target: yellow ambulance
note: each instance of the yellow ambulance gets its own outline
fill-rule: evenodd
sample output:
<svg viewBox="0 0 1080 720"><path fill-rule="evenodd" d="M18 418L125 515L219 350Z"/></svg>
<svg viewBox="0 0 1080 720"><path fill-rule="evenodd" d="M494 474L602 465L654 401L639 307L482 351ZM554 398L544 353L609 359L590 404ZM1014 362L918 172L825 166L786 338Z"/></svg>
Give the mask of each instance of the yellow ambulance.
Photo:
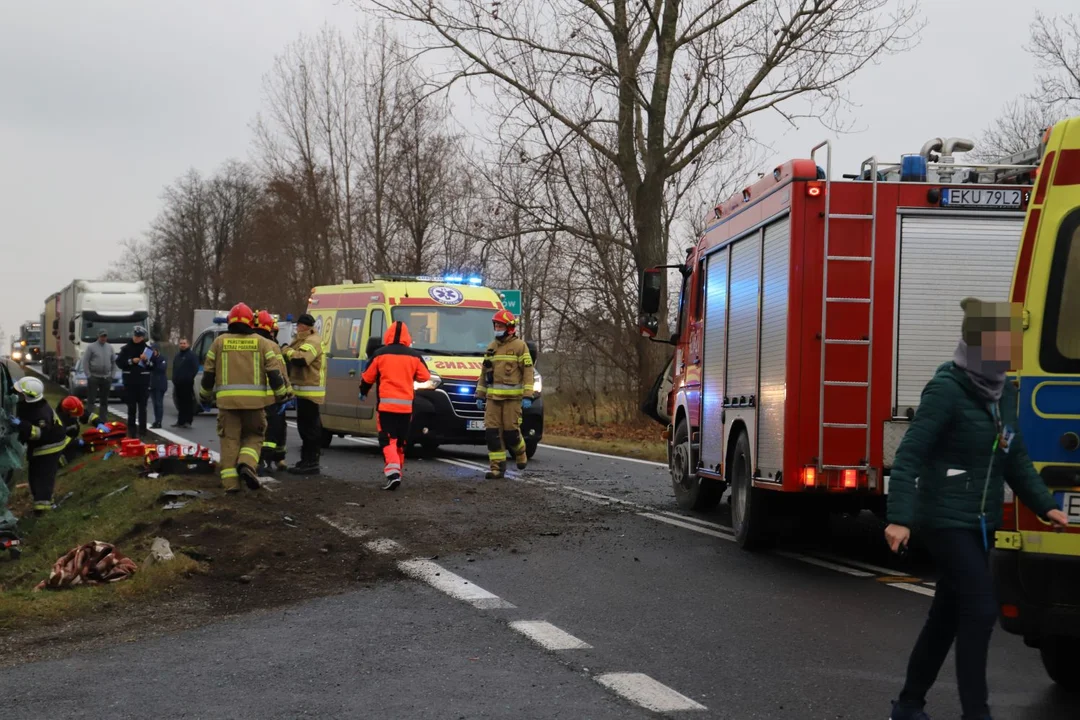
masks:
<svg viewBox="0 0 1080 720"><path fill-rule="evenodd" d="M373 282L314 287L309 298L308 311L314 318L326 358L326 400L322 408L323 446L328 448L334 436L376 436L377 391L370 393L364 401L359 400L360 377L372 351L378 348L389 322L403 321L413 337L413 348L424 358L432 375L430 382L417 384L410 441L429 452L444 444L484 445L484 412L477 407L475 391L486 348L493 339L492 315L503 306L499 295L475 277L378 276ZM543 435L542 377L536 372L533 405L523 413L522 432L531 459ZM528 343L535 359L537 347Z"/></svg>
<svg viewBox="0 0 1080 720"><path fill-rule="evenodd" d="M1049 677L1064 687L1080 691L1080 320L1080 117L1060 122L1048 131L1038 177L1029 203L1011 291L1011 300L1023 306L1023 363L1016 373L1019 390L1020 424L1031 459L1070 521L1066 532L1056 532L1007 491L1003 527L997 533L992 557L1003 629L1022 636L1030 647L1038 648Z"/></svg>

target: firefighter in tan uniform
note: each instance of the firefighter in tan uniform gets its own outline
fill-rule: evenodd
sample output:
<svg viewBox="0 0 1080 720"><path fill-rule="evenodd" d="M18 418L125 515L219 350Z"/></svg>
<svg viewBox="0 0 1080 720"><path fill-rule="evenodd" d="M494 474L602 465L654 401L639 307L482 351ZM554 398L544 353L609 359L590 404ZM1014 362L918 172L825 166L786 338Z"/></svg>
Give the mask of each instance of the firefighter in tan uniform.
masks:
<svg viewBox="0 0 1080 720"><path fill-rule="evenodd" d="M321 338L314 329L315 319L309 314L305 313L298 318L296 336L283 352L288 368L288 374L296 400L297 429L302 441L301 460L288 471L295 474L315 474L319 473L322 436L320 408L325 399L325 361Z"/></svg>
<svg viewBox="0 0 1080 720"><path fill-rule="evenodd" d="M530 405L532 401L534 377L532 357L525 342L516 335L516 320L512 313L504 309L494 314L493 323L496 340L490 344L485 353L483 368L476 390L478 407L485 410L485 430L491 468L485 477L489 479L499 479L505 476L508 452L513 455L519 470L525 469L527 462L526 446L520 431L523 405Z"/></svg>
<svg viewBox="0 0 1080 720"><path fill-rule="evenodd" d="M286 470L286 454L287 426L285 412L292 393L286 376L286 402L278 402L273 391L268 387L266 392L273 402L265 408L267 426L262 447L259 472L269 474L276 470ZM279 329L277 320L266 310L256 311L255 326L255 333L270 341L277 349L277 358L282 367L287 369L277 341Z"/></svg>
<svg viewBox="0 0 1080 720"><path fill-rule="evenodd" d="M218 409L217 429L221 444L219 465L223 488L230 493L240 491L239 479L241 475L250 489L260 488L257 471L266 425L265 408L275 402L284 400L287 392L284 369L278 359L278 349L273 343L254 333L254 316L247 304L239 303L230 310L228 317L228 331L218 336L205 357L200 392L200 400L207 404L215 396Z"/></svg>

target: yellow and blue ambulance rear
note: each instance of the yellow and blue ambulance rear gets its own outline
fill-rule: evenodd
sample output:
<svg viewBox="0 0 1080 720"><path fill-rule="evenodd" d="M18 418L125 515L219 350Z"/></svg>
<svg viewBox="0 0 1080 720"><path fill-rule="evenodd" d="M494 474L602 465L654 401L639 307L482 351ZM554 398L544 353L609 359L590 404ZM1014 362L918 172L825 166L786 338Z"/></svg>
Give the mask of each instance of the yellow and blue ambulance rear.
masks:
<svg viewBox="0 0 1080 720"><path fill-rule="evenodd" d="M1014 275L1011 301L1023 303L1023 363L1016 373L1020 392L1020 423L1031 458L1071 522L1068 531L1057 532L1008 494L1003 528L998 532L992 556L1004 630L1023 636L1029 647L1039 648L1046 671L1057 684L1080 690L1080 117L1060 122L1048 131L1038 178L1029 205Z"/></svg>
<svg viewBox="0 0 1080 720"><path fill-rule="evenodd" d="M482 285L479 279L387 276L368 283L313 287L307 310L314 317L326 357L326 400L322 409L323 445L328 447L334 436L376 436L377 387L363 402L358 397L361 373L391 321L404 321L413 337L413 348L424 357L433 379L416 387L410 442L430 451L447 444L485 445L483 413L476 405L475 387L482 371L484 351L493 339L492 316L503 307L498 293ZM537 376L532 407L523 412L522 429L530 458L543 436L542 378Z"/></svg>

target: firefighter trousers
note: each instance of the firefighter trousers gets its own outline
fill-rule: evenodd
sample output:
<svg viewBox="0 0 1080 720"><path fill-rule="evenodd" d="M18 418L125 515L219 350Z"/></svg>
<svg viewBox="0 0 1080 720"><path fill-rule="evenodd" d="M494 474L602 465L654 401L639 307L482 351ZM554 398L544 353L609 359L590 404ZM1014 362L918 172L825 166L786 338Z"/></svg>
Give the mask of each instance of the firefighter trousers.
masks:
<svg viewBox="0 0 1080 720"><path fill-rule="evenodd" d="M504 471L508 453L513 455L517 464L522 467L527 462L526 447L520 429L522 418L522 405L520 399L493 400L488 399L485 411L485 431L491 470L498 472Z"/></svg>
<svg viewBox="0 0 1080 720"><path fill-rule="evenodd" d="M282 410L282 404L278 403L266 408L265 413L267 425L262 447L261 460L266 463L284 463L286 458L287 425L285 414Z"/></svg>
<svg viewBox="0 0 1080 720"><path fill-rule="evenodd" d="M377 417L378 434L379 444L384 456L384 475L389 479L403 476L408 435L410 429L411 413L396 413L380 411Z"/></svg>
<svg viewBox="0 0 1080 720"><path fill-rule="evenodd" d="M220 453L219 468L223 487L227 490L239 488L239 475L237 467L242 464L256 471L260 457L260 452L266 429L265 409L241 410L218 409L217 431L220 438Z"/></svg>
<svg viewBox="0 0 1080 720"><path fill-rule="evenodd" d="M27 469L28 481L33 499L36 505L40 503L51 503L54 491L56 477L59 467L60 452L42 455L30 455Z"/></svg>

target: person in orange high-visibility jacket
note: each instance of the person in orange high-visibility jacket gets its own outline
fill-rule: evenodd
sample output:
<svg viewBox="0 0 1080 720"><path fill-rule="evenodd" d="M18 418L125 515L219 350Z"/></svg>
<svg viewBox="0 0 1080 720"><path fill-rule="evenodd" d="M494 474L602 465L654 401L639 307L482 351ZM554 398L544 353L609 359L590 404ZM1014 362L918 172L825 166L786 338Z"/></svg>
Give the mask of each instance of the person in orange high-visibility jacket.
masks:
<svg viewBox="0 0 1080 720"><path fill-rule="evenodd" d="M215 397L218 410L217 432L221 440L219 467L223 488L230 493L240 491L240 477L253 491L261 486L257 471L266 425L265 408L275 402L285 400L288 388L275 344L254 333L255 317L250 307L239 302L228 313L228 331L217 337L205 357L200 392L200 400L205 404Z"/></svg>
<svg viewBox="0 0 1080 720"><path fill-rule="evenodd" d="M360 390L362 400L377 383L379 400L377 423L379 434L379 443L385 459L384 473L387 481L384 490L395 490L400 484L404 467L405 451L409 433L414 395L414 384L428 381L431 375L423 359L411 348L412 340L406 324L397 320L391 324L384 336L384 345L372 354L371 363L362 375Z"/></svg>

